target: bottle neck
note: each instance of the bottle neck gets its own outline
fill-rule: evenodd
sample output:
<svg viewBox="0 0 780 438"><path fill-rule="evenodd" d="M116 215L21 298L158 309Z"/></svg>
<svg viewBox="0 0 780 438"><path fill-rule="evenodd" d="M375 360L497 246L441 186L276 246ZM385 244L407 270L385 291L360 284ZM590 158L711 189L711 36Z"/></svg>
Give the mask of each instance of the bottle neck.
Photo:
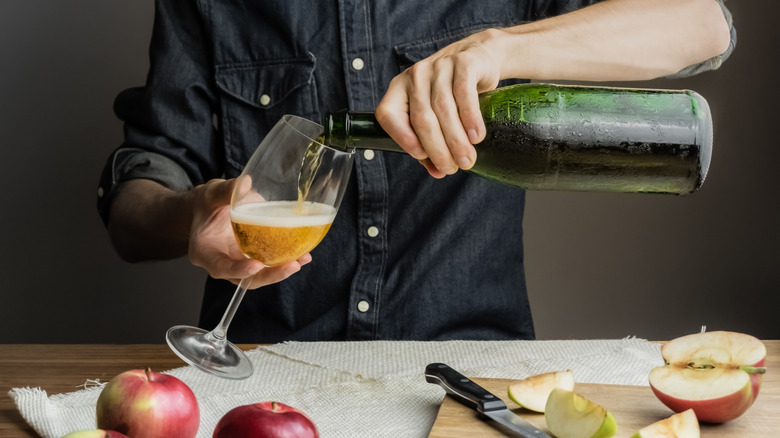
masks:
<svg viewBox="0 0 780 438"><path fill-rule="evenodd" d="M352 112L345 110L327 114L324 124L325 130L324 143L332 147L345 150L352 149L372 149L396 152L404 152L402 148L388 135L376 120L374 113L366 112Z"/></svg>

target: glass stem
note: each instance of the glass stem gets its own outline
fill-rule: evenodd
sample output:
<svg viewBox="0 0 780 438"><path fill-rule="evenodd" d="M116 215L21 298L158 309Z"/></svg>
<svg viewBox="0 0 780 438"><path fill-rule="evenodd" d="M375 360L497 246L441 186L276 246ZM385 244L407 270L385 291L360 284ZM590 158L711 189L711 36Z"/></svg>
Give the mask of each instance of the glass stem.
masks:
<svg viewBox="0 0 780 438"><path fill-rule="evenodd" d="M254 276L250 276L241 280L219 324L209 333L209 337L215 342L223 344L227 341L227 330L246 292L248 287Z"/></svg>

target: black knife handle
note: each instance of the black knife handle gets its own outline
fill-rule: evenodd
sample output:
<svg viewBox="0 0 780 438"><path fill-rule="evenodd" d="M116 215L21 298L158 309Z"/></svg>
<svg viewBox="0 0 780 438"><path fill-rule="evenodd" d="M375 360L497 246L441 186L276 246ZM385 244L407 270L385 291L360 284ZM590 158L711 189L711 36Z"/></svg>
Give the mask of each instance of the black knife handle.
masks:
<svg viewBox="0 0 780 438"><path fill-rule="evenodd" d="M440 385L446 392L460 402L483 413L495 410L506 409L506 404L499 398L447 365L442 363L432 363L426 366L425 372L426 382Z"/></svg>

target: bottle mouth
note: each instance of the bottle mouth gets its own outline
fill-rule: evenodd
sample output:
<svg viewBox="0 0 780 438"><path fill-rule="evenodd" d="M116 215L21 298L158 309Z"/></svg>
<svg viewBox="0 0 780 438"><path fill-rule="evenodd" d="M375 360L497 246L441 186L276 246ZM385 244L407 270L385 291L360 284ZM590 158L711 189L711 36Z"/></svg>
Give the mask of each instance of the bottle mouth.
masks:
<svg viewBox="0 0 780 438"><path fill-rule="evenodd" d="M346 111L340 111L338 112L326 114L323 131L323 142L331 147L345 151L354 151L354 148L348 144L348 137L338 138L340 137L332 135L337 124L343 125L343 132L349 132L349 118Z"/></svg>
<svg viewBox="0 0 780 438"><path fill-rule="evenodd" d="M699 188L704 182L707 176L711 162L713 142L713 124L710 109L708 103L704 97L693 91L687 91L691 99L691 105L698 124L698 129L696 135L696 142L699 146L699 179L695 188Z"/></svg>
<svg viewBox="0 0 780 438"><path fill-rule="evenodd" d="M342 153L351 154L355 151L347 148L341 148L340 145L332 145L325 136L326 131L322 125L302 117L287 114L287 115L282 116L282 121L303 136L308 138L313 143L319 144L324 148L335 152ZM295 121L295 123L290 122Z"/></svg>

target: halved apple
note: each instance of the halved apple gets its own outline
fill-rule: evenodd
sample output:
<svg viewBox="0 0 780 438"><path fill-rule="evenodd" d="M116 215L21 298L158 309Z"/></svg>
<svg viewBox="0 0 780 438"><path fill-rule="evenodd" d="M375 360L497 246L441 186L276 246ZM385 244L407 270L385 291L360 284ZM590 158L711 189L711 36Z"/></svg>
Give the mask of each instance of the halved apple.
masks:
<svg viewBox="0 0 780 438"><path fill-rule="evenodd" d="M528 377L513 383L508 386L508 398L520 406L536 412L544 412L548 397L554 388L560 388L573 391L575 382L572 371L570 370L543 373Z"/></svg>
<svg viewBox="0 0 780 438"><path fill-rule="evenodd" d="M545 408L545 418L549 431L558 438L606 438L614 436L617 430L617 425L614 416L601 406L571 391L555 388L550 392Z"/></svg>
<svg viewBox="0 0 780 438"><path fill-rule="evenodd" d="M698 420L692 408L687 410L673 415L665 419L656 422L637 431L631 438L700 438L700 430Z"/></svg>
<svg viewBox="0 0 780 438"><path fill-rule="evenodd" d="M665 365L653 369L649 375L649 382L653 391L660 401L675 412L693 409L699 421L718 423L727 422L738 417L748 410L755 400L759 392L762 375L765 371L766 348L761 341L752 336L735 332L715 331L694 334L677 338L663 345L661 351Z"/></svg>

